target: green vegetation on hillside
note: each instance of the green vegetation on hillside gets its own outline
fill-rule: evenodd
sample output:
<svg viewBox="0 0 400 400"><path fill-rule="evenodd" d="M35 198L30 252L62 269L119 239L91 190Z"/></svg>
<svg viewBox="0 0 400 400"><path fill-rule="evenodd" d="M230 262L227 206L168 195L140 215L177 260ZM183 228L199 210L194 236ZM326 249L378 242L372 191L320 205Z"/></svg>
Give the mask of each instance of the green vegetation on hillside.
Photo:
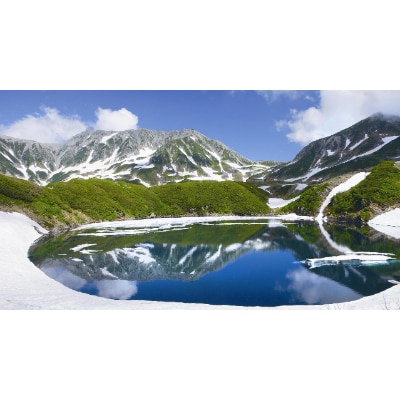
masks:
<svg viewBox="0 0 400 400"><path fill-rule="evenodd" d="M295 213L301 215L313 216L317 214L327 193L328 183L324 183L305 189L304 191L297 200L294 201L279 209L279 213Z"/></svg>
<svg viewBox="0 0 400 400"><path fill-rule="evenodd" d="M0 204L5 205L18 205L26 203L31 203L42 193L43 189L39 186L29 181L24 180L16 178L13 178L0 174Z"/></svg>
<svg viewBox="0 0 400 400"><path fill-rule="evenodd" d="M27 181L0 175L0 210L21 212L26 214L48 228L59 226L72 226L82 223L133 218L143 218L157 216L168 216L222 214L247 215L263 215L271 211L266 204L267 200L265 192L250 185L237 182L186 182L149 188L136 184L119 181L102 180L93 178L86 180L75 179L68 182L54 182L44 188Z"/></svg>
<svg viewBox="0 0 400 400"><path fill-rule="evenodd" d="M174 215L197 214L197 215L218 214L251 215L264 214L270 211L269 207L266 204L267 198L265 192L252 186L230 181L219 182L211 181L205 181L201 182L191 182L173 183L161 186L152 187L149 190L160 198L162 202L170 207Z"/></svg>
<svg viewBox="0 0 400 400"><path fill-rule="evenodd" d="M384 161L372 168L371 173L359 184L346 192L337 194L327 208L328 213L333 216L338 217L358 218L365 222L372 217L375 208L381 210L400 203L400 171L395 165L393 161Z"/></svg>

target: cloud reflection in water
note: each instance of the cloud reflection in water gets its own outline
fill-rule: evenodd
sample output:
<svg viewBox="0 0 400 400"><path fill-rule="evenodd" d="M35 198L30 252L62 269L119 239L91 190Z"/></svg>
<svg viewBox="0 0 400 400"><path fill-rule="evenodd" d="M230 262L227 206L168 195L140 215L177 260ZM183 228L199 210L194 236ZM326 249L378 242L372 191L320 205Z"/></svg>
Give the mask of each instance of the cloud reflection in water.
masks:
<svg viewBox="0 0 400 400"><path fill-rule="evenodd" d="M118 280L99 280L94 282L96 287L97 287L99 296L112 299L126 300L137 294L138 288L136 281Z"/></svg>
<svg viewBox="0 0 400 400"><path fill-rule="evenodd" d="M75 290L80 290L87 293L94 294L93 289L97 295L102 297L119 300L126 300L137 294L138 290L138 286L136 281L132 281L115 279L93 280L86 280L74 274L68 270L60 267L47 267L42 269L45 274L51 278L61 283L68 288ZM85 286L86 290L83 290Z"/></svg>
<svg viewBox="0 0 400 400"><path fill-rule="evenodd" d="M68 287L72 289L77 290L81 289L87 282L86 280L76 275L65 269L58 267L47 267L42 269L46 274L48 276Z"/></svg>
<svg viewBox="0 0 400 400"><path fill-rule="evenodd" d="M286 275L290 282L288 285L287 290L292 292L298 299L302 300L308 304L326 304L340 302L350 301L358 299L362 297L359 293L327 278L315 274L302 267L297 269L291 270Z"/></svg>

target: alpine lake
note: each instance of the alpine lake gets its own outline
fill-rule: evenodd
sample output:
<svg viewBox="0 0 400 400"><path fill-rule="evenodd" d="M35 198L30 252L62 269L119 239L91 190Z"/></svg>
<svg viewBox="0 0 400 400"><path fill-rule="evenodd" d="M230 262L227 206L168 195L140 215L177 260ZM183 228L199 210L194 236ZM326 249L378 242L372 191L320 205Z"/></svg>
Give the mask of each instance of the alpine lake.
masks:
<svg viewBox="0 0 400 400"><path fill-rule="evenodd" d="M264 218L243 218L219 219L158 219L139 224L135 221L84 226L56 236L47 234L34 244L29 251L29 259L47 275L72 289L92 295L115 299L212 304L217 305L265 306L323 304L351 301L383 291L400 281L400 244L400 240L393 239L368 227L357 228L341 225L319 224L311 220L289 221ZM310 269L303 261L307 259L328 257L343 254L343 247L355 252L365 251L394 254L395 259L382 264L360 265L327 265Z"/></svg>

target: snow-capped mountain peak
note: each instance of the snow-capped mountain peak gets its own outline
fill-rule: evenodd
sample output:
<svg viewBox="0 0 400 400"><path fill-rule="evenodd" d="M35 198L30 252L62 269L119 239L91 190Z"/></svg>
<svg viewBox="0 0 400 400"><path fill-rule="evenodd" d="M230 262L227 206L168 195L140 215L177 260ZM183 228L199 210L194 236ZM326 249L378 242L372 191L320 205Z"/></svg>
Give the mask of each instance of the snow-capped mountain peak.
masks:
<svg viewBox="0 0 400 400"><path fill-rule="evenodd" d="M352 171L360 171L370 167L384 160L400 160L400 117L384 115L380 113L376 113L346 129L328 137L317 140L304 147L297 155L292 162L277 168L272 172L271 176L277 179L292 181L322 180L330 176L338 175Z"/></svg>

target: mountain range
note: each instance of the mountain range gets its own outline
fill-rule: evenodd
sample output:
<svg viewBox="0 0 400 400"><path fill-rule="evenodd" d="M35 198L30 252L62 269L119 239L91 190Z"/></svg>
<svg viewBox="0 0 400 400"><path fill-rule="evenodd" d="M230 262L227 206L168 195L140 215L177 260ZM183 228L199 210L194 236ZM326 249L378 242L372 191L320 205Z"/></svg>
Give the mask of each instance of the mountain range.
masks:
<svg viewBox="0 0 400 400"><path fill-rule="evenodd" d="M61 145L51 144L42 144L37 142L0 136L0 173L11 176L28 180L43 185L58 181L67 181L74 178L88 178L92 177L137 182L149 186L184 180L237 180L242 181L255 174L265 173L274 162L253 162L233 151L219 141L213 140L192 129L168 132L142 129L118 132L102 131L87 131L80 133Z"/></svg>
<svg viewBox="0 0 400 400"><path fill-rule="evenodd" d="M62 144L45 144L3 136L0 136L0 173L10 176L24 179L43 185L53 182L92 177L142 183L145 187L186 180L233 180L242 181L246 180L275 182L280 184L297 185L299 191L311 182L320 182L332 177L368 169L384 160L400 161L400 117L377 113L335 134L315 141L304 147L290 163L283 163L268 161L254 162L242 156L218 141L210 139L193 129L167 132L144 129L129 130L120 132L108 131L84 131Z"/></svg>
<svg viewBox="0 0 400 400"><path fill-rule="evenodd" d="M282 180L288 182L318 182L347 173L365 170L385 160L400 161L400 117L384 115L378 112L350 127L332 135L312 142L299 152L292 162L275 167L268 173L268 177L277 180Z"/></svg>

